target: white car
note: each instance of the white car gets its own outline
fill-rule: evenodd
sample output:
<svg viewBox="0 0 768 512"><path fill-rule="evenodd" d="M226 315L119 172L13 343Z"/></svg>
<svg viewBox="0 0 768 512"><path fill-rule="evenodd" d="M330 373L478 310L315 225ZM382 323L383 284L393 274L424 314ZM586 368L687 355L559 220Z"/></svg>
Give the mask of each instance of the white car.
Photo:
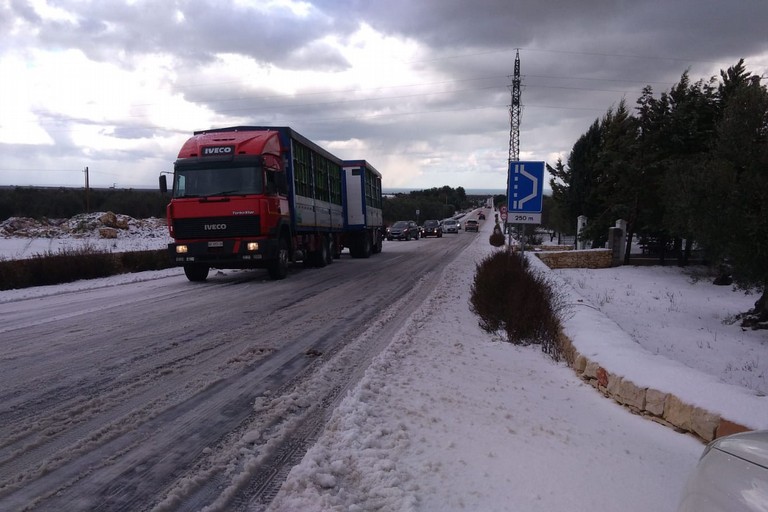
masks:
<svg viewBox="0 0 768 512"><path fill-rule="evenodd" d="M685 488L677 512L768 512L768 430L736 434L716 439L707 445L693 473L690 477Z"/></svg>
<svg viewBox="0 0 768 512"><path fill-rule="evenodd" d="M452 219L445 219L442 224L444 233L458 233L459 228L457 220Z"/></svg>

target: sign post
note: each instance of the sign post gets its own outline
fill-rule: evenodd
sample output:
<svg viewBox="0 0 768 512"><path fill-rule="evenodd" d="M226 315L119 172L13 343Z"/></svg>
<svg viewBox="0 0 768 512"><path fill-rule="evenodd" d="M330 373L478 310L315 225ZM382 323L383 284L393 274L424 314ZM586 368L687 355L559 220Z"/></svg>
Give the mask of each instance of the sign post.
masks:
<svg viewBox="0 0 768 512"><path fill-rule="evenodd" d="M541 225L543 198L543 187L545 163L534 161L509 161L509 168L507 198L508 202L508 217L507 221L511 224L521 224L522 237L521 246L524 251L525 241L525 224Z"/></svg>

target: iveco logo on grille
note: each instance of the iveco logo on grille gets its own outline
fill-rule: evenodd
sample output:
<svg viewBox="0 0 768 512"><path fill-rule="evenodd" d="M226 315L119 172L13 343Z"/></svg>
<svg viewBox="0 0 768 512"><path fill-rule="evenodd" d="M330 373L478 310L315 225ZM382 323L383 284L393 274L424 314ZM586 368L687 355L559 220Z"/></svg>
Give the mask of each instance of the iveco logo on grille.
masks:
<svg viewBox="0 0 768 512"><path fill-rule="evenodd" d="M228 227L225 223L222 223L218 224L204 224L203 226L205 231L220 230L224 230Z"/></svg>
<svg viewBox="0 0 768 512"><path fill-rule="evenodd" d="M234 150L234 146L211 146L202 148L202 156L229 155L233 154Z"/></svg>

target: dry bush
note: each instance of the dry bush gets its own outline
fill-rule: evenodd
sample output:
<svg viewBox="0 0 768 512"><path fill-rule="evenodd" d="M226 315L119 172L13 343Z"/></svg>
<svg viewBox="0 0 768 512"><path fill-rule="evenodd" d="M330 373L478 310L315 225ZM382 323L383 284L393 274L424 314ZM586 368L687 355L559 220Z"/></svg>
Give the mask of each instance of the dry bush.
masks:
<svg viewBox="0 0 768 512"><path fill-rule="evenodd" d="M505 236L503 233L501 228L497 222L494 227L493 231L489 238L489 242L492 246L497 247L501 247L505 245Z"/></svg>
<svg viewBox="0 0 768 512"><path fill-rule="evenodd" d="M36 255L30 259L0 261L0 290L18 289L36 286L50 285L109 276L124 273L163 269L170 267L170 260L165 249L158 250L117 253L111 253L89 246L84 246L77 249L65 249L55 253L50 252Z"/></svg>
<svg viewBox="0 0 768 512"><path fill-rule="evenodd" d="M497 251L480 262L477 266L470 299L471 310L480 317L480 327L489 332L504 331L509 342L518 345L539 344L544 352L556 360L561 360L562 350L560 317L565 311L565 301L547 281L544 274L531 270L526 259L513 251Z"/></svg>

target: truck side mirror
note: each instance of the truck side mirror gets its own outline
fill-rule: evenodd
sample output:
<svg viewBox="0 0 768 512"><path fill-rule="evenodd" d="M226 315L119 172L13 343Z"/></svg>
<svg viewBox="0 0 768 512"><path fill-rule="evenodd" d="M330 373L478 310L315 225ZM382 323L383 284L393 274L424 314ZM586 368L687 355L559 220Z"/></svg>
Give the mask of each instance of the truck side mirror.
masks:
<svg viewBox="0 0 768 512"><path fill-rule="evenodd" d="M159 186L160 190L163 195L167 194L168 190L167 180L166 175L162 174L159 177Z"/></svg>

